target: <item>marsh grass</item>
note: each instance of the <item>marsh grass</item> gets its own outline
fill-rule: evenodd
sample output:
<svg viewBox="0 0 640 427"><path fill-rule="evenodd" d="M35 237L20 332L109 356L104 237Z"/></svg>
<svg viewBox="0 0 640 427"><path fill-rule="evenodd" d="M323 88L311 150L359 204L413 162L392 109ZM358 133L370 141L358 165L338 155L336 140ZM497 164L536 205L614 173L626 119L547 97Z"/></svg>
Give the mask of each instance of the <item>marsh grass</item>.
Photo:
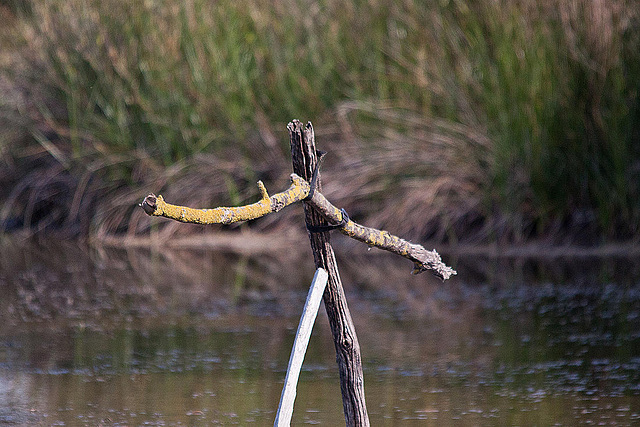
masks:
<svg viewBox="0 0 640 427"><path fill-rule="evenodd" d="M2 138L3 161L16 167L6 178L3 220L23 218L43 201L37 190L52 172L21 178L20 171L55 167L55 176L65 176L72 195L63 204L75 212L79 203L92 200L88 227L101 233L144 230L130 204L150 188L176 194L181 203L212 205L244 202L254 196L253 181L260 178L281 185L288 173L288 142L283 126L293 118L312 119L319 134L319 145L330 148L335 158L326 162L327 190L364 221L418 238L517 241L540 236L587 236L587 240L633 237L640 222L640 125L640 12L635 0L530 1L440 2L376 0L354 2L289 0L265 3L252 0L121 1L50 0L30 3L25 11L12 2L15 19L10 36L2 34L3 56L0 86L7 89L0 110L6 133ZM72 214L61 223L74 223Z"/></svg>

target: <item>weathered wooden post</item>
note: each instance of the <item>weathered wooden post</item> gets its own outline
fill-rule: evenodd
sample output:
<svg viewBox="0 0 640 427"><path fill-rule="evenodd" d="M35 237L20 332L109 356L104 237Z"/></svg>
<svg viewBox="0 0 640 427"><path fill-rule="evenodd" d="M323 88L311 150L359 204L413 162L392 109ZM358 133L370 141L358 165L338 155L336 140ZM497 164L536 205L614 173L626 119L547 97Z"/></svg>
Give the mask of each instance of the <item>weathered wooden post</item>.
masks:
<svg viewBox="0 0 640 427"><path fill-rule="evenodd" d="M330 243L329 232L309 232L316 268L323 268L329 273L329 279L323 298L333 336L339 371L346 426L369 426L369 422L365 400L363 372L359 345L354 325L349 310L339 274L334 252ZM298 119L288 124L294 173L311 183L314 171L318 174L315 182L317 191L321 191L319 172L315 170L318 160L312 124L303 125ZM306 222L307 226L315 227L327 224L323 216L307 203L303 202Z"/></svg>

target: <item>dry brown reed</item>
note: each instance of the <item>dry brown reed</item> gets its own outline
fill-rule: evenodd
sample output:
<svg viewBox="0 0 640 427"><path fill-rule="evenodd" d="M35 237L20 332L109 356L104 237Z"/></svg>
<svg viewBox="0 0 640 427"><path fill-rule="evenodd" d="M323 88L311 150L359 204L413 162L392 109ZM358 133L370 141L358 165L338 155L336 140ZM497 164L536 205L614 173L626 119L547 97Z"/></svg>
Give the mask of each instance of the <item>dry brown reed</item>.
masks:
<svg viewBox="0 0 640 427"><path fill-rule="evenodd" d="M331 152L324 167L326 195L363 223L417 239L521 241L531 237L572 234L596 243L601 237L626 238L636 235L640 223L638 149L640 105L637 94L640 87L640 9L634 0L495 0L477 3L376 0L365 2L280 1L267 4L253 0L209 2L204 0L152 2L53 0L25 3L26 9L0 7L0 17L11 16L12 31L0 30L0 152L2 162L0 198L6 201L0 214L5 228L64 228L97 235L147 232L151 227L134 206L148 191L161 192L172 202L200 207L244 203L256 195L254 183L261 178L269 188L285 188L289 169L285 123L293 118L313 119L320 146ZM288 227L292 212L254 222L255 228ZM152 225L169 234L177 225Z"/></svg>

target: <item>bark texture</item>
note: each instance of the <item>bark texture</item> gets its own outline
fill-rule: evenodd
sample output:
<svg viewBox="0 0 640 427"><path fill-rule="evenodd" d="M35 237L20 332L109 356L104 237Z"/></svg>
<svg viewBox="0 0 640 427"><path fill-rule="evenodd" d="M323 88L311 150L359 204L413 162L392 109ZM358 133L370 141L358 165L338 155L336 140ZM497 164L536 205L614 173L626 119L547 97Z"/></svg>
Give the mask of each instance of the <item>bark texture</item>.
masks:
<svg viewBox="0 0 640 427"><path fill-rule="evenodd" d="M360 349L353 322L349 310L339 274L334 252L331 246L329 232L314 233L308 232L314 257L316 268L324 268L329 274L329 279L323 298L333 336L339 370L346 426L369 426L369 422L365 399L363 374ZM305 125L295 120L288 125L291 147L294 173L311 182L318 158L315 146L314 132L311 123ZM323 215L318 212L310 202L303 201L306 223L311 226L328 225ZM320 176L316 178L317 193L321 191Z"/></svg>

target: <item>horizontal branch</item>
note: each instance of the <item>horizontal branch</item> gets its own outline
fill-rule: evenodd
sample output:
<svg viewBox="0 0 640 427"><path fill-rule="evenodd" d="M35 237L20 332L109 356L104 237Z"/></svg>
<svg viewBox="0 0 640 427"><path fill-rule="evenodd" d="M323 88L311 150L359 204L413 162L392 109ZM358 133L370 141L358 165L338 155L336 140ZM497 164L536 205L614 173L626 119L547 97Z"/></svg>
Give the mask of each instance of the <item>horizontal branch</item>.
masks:
<svg viewBox="0 0 640 427"><path fill-rule="evenodd" d="M262 182L257 182L262 196L259 202L239 207L219 207L211 209L197 209L166 203L162 197L151 194L146 197L140 205L148 215L164 217L186 223L207 224L227 224L259 218L267 214L278 211L291 204L306 199L310 192L310 183L295 174L291 174L291 186L285 191L269 196ZM351 220L343 217L342 211L329 202L320 192L314 191L310 200L305 200L315 209L331 224L341 224L339 231L348 236L372 246L397 254L411 260L414 264L413 274L417 274L428 270L444 281L457 273L454 270L443 263L439 254L434 250L430 251L418 244L414 244L391 234L386 231L362 226Z"/></svg>
<svg viewBox="0 0 640 427"><path fill-rule="evenodd" d="M413 244L386 231L363 226L349 219L339 230L343 234L365 243L370 246L382 249L404 257L414 262L413 275L429 270L443 281L458 273L443 263L439 254L434 250L430 251L418 244ZM323 215L328 222L336 224L343 222L343 212L329 202L321 193L315 191L309 203Z"/></svg>
<svg viewBox="0 0 640 427"><path fill-rule="evenodd" d="M227 224L259 218L273 212L277 212L287 206L307 197L310 188L308 183L296 174L291 174L291 186L286 190L270 197L263 183L258 181L258 187L261 193L261 200L253 204L237 207L219 207L211 209L197 209L166 203L162 196L148 195L140 205L149 216L159 216L186 223L203 224Z"/></svg>

